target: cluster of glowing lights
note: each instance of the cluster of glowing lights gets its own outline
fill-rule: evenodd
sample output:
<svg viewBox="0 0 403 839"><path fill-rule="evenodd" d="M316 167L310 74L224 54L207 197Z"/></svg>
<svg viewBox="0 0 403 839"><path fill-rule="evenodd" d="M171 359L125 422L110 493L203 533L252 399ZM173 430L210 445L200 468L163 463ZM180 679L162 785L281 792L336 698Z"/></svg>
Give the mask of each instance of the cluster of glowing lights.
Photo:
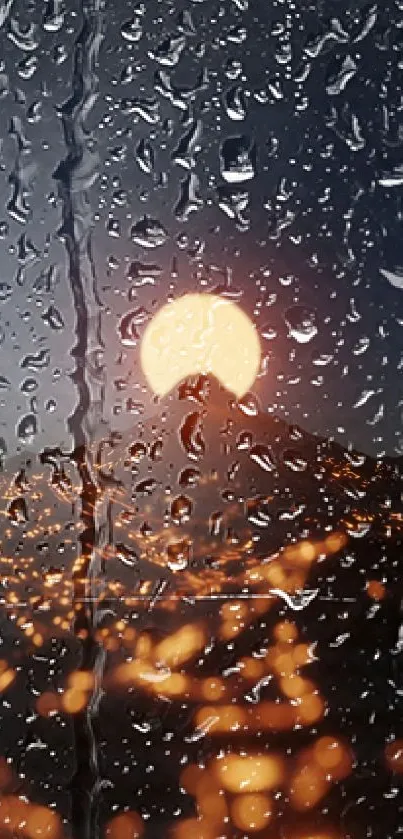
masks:
<svg viewBox="0 0 403 839"><path fill-rule="evenodd" d="M313 807L324 797L332 782L345 778L351 771L352 757L348 746L338 739L322 736L308 749L302 750L291 760L277 754L228 751L212 760L204 767L193 764L186 767L181 776L181 783L185 790L196 799L197 807L197 818L185 820L177 826L174 832L175 839L183 839L190 835L212 839L225 834L225 825L231 824L248 835L261 831L272 823L276 816L278 792L285 787L292 807L299 812L307 811ZM332 835L322 833L323 839Z"/></svg>
<svg viewBox="0 0 403 839"><path fill-rule="evenodd" d="M61 818L53 809L30 801L23 795L17 795L14 791L19 781L14 775L9 764L4 757L0 757L0 829L1 835L8 839L48 839L63 839L64 835L63 826Z"/></svg>

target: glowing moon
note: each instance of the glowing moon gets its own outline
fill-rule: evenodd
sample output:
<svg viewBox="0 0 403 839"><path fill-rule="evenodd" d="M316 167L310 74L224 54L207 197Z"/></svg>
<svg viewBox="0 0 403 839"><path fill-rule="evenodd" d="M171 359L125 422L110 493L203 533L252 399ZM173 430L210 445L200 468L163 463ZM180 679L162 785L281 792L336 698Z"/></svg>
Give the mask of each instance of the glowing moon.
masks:
<svg viewBox="0 0 403 839"><path fill-rule="evenodd" d="M256 378L260 365L261 351L259 338L254 324L238 305L227 299L216 295L192 293L183 296L167 304L159 310L147 326L143 336L140 352L142 369L151 388L157 396L164 396L186 377L196 374L213 374L223 386L239 398L249 390Z"/></svg>

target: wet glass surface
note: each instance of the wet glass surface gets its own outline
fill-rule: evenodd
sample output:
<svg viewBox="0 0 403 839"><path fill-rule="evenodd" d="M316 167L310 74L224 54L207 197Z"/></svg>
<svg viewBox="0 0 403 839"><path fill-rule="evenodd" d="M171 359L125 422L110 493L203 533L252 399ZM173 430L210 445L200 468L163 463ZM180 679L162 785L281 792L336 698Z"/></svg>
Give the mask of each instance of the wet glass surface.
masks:
<svg viewBox="0 0 403 839"><path fill-rule="evenodd" d="M403 3L247 1L135 4L108 0L0 0L1 211L0 344L0 836L9 839L396 839L403 831L402 408L402 129ZM174 305L185 294L204 295L205 309L189 298L183 311ZM153 318L168 304L168 331ZM256 375L253 336L259 336Z"/></svg>

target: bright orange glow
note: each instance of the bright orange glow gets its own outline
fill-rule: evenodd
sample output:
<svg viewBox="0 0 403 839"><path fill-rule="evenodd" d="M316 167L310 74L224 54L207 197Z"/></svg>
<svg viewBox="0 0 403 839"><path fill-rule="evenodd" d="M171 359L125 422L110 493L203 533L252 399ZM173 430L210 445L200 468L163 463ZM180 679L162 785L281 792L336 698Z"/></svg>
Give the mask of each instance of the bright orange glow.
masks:
<svg viewBox="0 0 403 839"><path fill-rule="evenodd" d="M248 794L239 796L234 800L231 806L231 816L234 823L240 830L247 831L259 831L265 828L268 824L272 815L273 806L272 802L268 796L261 794Z"/></svg>
<svg viewBox="0 0 403 839"><path fill-rule="evenodd" d="M370 580L367 584L366 589L368 596L373 599L377 601L383 600L386 595L386 590L384 585L380 581L374 580Z"/></svg>
<svg viewBox="0 0 403 839"><path fill-rule="evenodd" d="M157 681L153 684L153 688L156 693L168 696L180 696L186 694L187 689L190 681L183 675L179 673L173 673L165 678L161 683Z"/></svg>
<svg viewBox="0 0 403 839"><path fill-rule="evenodd" d="M205 822L194 819L188 819L175 826L173 834L174 839L193 839L215 839L216 835L215 831L207 824Z"/></svg>
<svg viewBox="0 0 403 839"><path fill-rule="evenodd" d="M16 674L12 669L8 669L0 674L0 692L5 691L12 683L15 679Z"/></svg>
<svg viewBox="0 0 403 839"><path fill-rule="evenodd" d="M135 811L128 811L119 814L110 820L106 828L105 835L106 839L140 839L144 832L144 826L141 818Z"/></svg>
<svg viewBox="0 0 403 839"><path fill-rule="evenodd" d="M305 694L300 698L297 711L299 719L305 724L310 724L319 721L323 716L325 709L325 704L322 698L315 694Z"/></svg>
<svg viewBox="0 0 403 839"><path fill-rule="evenodd" d="M300 698L305 694L311 692L312 694L313 683L295 674L291 674L282 678L280 681L280 686L283 693L287 698L294 699Z"/></svg>
<svg viewBox="0 0 403 839"><path fill-rule="evenodd" d="M236 731L244 727L247 723L247 717L245 712L241 707L236 708L233 704L219 707L215 706L206 706L201 708L196 712L195 719L196 726L201 729L206 730L210 733Z"/></svg>
<svg viewBox="0 0 403 839"><path fill-rule="evenodd" d="M90 691L93 689L94 681L94 675L88 671L75 671L69 676L68 683L69 687L73 688L79 691Z"/></svg>
<svg viewBox="0 0 403 839"><path fill-rule="evenodd" d="M34 839L57 839L61 834L61 825L59 816L53 811L45 807L36 805L32 805L28 811L26 830L27 834Z"/></svg>
<svg viewBox="0 0 403 839"><path fill-rule="evenodd" d="M240 664L242 668L242 674L245 679L258 680L262 675L264 671L264 667L263 662L260 661L251 657L247 657L240 660Z"/></svg>
<svg viewBox="0 0 403 839"><path fill-rule="evenodd" d="M169 667L178 667L192 658L204 648L206 641L206 634L202 627L195 625L187 625L165 639L157 645L154 651L153 656L154 661Z"/></svg>
<svg viewBox="0 0 403 839"><path fill-rule="evenodd" d="M217 759L215 766L217 776L224 789L232 793L253 792L259 792L272 789L280 785L284 775L284 768L282 760L276 756L258 755L241 755L231 754L221 759Z"/></svg>
<svg viewBox="0 0 403 839"><path fill-rule="evenodd" d="M83 691L72 688L66 690L62 697L61 704L63 709L66 713L73 714L78 713L85 708L87 701L87 694Z"/></svg>
<svg viewBox="0 0 403 839"><path fill-rule="evenodd" d="M345 753L344 749L337 739L330 737L323 737L318 740L313 749L313 755L316 762L325 770L331 770L342 764Z"/></svg>
<svg viewBox="0 0 403 839"><path fill-rule="evenodd" d="M275 654L273 661L273 668L276 673L280 676L284 677L293 675L295 671L295 665L291 651L290 652L284 653Z"/></svg>
<svg viewBox="0 0 403 839"><path fill-rule="evenodd" d="M224 795L220 793L212 783L210 777L209 779L204 772L204 776L198 784L196 796L201 817L212 824L222 824L228 813L228 809Z"/></svg>
<svg viewBox="0 0 403 839"><path fill-rule="evenodd" d="M212 677L204 680L201 690L203 698L208 701L219 701L226 693L226 688L225 684L222 679Z"/></svg>
<svg viewBox="0 0 403 839"><path fill-rule="evenodd" d="M162 396L170 392L180 381L193 374L213 374L223 386L240 398L249 390L256 378L259 369L261 353L260 343L257 332L252 322L238 305L226 298L211 294L194 293L185 295L162 307L149 323L144 333L140 350L141 366L148 382L155 394Z"/></svg>
<svg viewBox="0 0 403 839"><path fill-rule="evenodd" d="M28 802L13 795L5 796L0 799L0 828L4 828L8 835L23 836L29 839L60 839L62 832L61 821L59 815L52 810L46 807Z"/></svg>
<svg viewBox="0 0 403 839"><path fill-rule="evenodd" d="M292 779L290 785L290 802L293 808L299 811L307 810L313 808L324 796L328 789L329 785L326 781L320 768L311 763L303 766L295 774Z"/></svg>
<svg viewBox="0 0 403 839"><path fill-rule="evenodd" d="M289 621L284 621L276 625L274 632L274 637L280 642L287 643L292 643L297 639L298 635L298 631L296 626L293 622Z"/></svg>

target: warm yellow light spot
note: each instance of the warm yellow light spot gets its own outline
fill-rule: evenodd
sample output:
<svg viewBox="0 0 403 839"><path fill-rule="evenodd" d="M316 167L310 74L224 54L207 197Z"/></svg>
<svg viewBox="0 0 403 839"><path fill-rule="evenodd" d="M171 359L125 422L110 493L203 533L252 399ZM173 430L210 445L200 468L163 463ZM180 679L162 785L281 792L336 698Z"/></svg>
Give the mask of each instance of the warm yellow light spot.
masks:
<svg viewBox="0 0 403 839"><path fill-rule="evenodd" d="M226 790L232 793L253 792L259 792L277 787L283 781L284 769L282 761L275 756L259 755L241 755L231 754L216 761L216 771L218 775L219 781Z"/></svg>
<svg viewBox="0 0 403 839"><path fill-rule="evenodd" d="M187 294L164 306L147 325L142 341L140 355L142 368L149 384L156 395L163 396L170 392L180 381L193 374L213 374L223 386L239 398L249 390L256 378L260 364L261 350L257 331L248 316L232 301L215 295L194 293Z"/></svg>
<svg viewBox="0 0 403 839"><path fill-rule="evenodd" d="M293 675L295 672L295 664L291 652L289 653L282 653L275 656L273 663L273 669L279 676L284 677Z"/></svg>
<svg viewBox="0 0 403 839"><path fill-rule="evenodd" d="M92 691L94 684L94 676L91 672L87 671L76 671L70 674L68 681L69 688L73 688L79 691Z"/></svg>
<svg viewBox="0 0 403 839"><path fill-rule="evenodd" d="M156 693L167 696L180 696L188 691L189 684L189 680L183 675L179 673L173 673L160 682L156 681L153 685L153 689Z"/></svg>
<svg viewBox="0 0 403 839"><path fill-rule="evenodd" d="M310 564L318 555L318 546L308 541L302 541L294 546L288 546L284 552L284 556L287 561L293 564L300 565Z"/></svg>
<svg viewBox="0 0 403 839"><path fill-rule="evenodd" d="M244 727L247 723L247 716L243 708L232 705L219 706L202 706L196 713L195 718L196 727L207 731L211 734L238 731Z"/></svg>
<svg viewBox="0 0 403 839"><path fill-rule="evenodd" d="M0 674L0 692L5 691L12 683L15 679L16 674L13 670L9 669Z"/></svg>
<svg viewBox="0 0 403 839"><path fill-rule="evenodd" d="M242 675L244 679L249 679L256 680L260 679L264 671L264 667L263 662L250 657L246 657L241 659L239 663L242 669Z"/></svg>
<svg viewBox="0 0 403 839"><path fill-rule="evenodd" d="M298 631L296 625L292 622L288 621L284 621L278 624L277 624L274 630L274 637L279 641L285 643L291 643L297 639L298 635Z"/></svg>
<svg viewBox="0 0 403 839"><path fill-rule="evenodd" d="M178 667L202 651L206 643L206 634L202 627L195 625L186 625L166 638L158 644L154 652L154 661L169 667Z"/></svg>
<svg viewBox="0 0 403 839"><path fill-rule="evenodd" d="M290 789L290 802L293 808L299 811L310 809L316 805L326 794L329 785L326 780L320 767L313 764L306 764L299 769L291 780Z"/></svg>
<svg viewBox="0 0 403 839"><path fill-rule="evenodd" d="M28 811L28 817L25 831L29 837L46 837L46 839L55 839L61 835L61 827L60 818L57 813L43 806L32 805Z"/></svg>
<svg viewBox="0 0 403 839"><path fill-rule="evenodd" d="M83 691L73 688L69 688L64 694L62 698L62 706L63 710L69 714L73 714L78 713L83 710L86 705L87 701L87 695Z"/></svg>
<svg viewBox="0 0 403 839"><path fill-rule="evenodd" d="M210 777L208 771L203 774L199 780L196 792L197 806L201 819L205 820L209 826L218 825L222 825L228 814L228 810L226 800L223 791L218 790L214 783L214 779ZM219 835L222 831L215 831L215 835Z"/></svg>
<svg viewBox="0 0 403 839"><path fill-rule="evenodd" d="M272 803L268 796L261 794L248 794L239 796L233 801L231 808L231 815L234 823L241 831L260 831L265 828L271 819L272 811Z"/></svg>
<svg viewBox="0 0 403 839"><path fill-rule="evenodd" d="M2 834L9 836L23 836L27 839L58 839L62 835L61 821L58 814L46 807L37 805L13 795L2 796L0 803L0 827Z"/></svg>
<svg viewBox="0 0 403 839"><path fill-rule="evenodd" d="M342 745L334 738L326 736L318 740L313 749L313 755L315 760L319 766L328 771L333 769L343 762L345 751Z"/></svg>
<svg viewBox="0 0 403 839"><path fill-rule="evenodd" d="M151 653L152 649L152 643L151 638L147 635L143 633L138 639L136 646L136 658L148 658Z"/></svg>
<svg viewBox="0 0 403 839"><path fill-rule="evenodd" d="M336 532L329 535L325 540L325 551L326 555L338 552L340 550L347 544L347 539L346 534L340 532Z"/></svg>
<svg viewBox="0 0 403 839"><path fill-rule="evenodd" d="M323 699L319 695L305 694L300 698L298 708L298 717L303 724L308 725L316 722L323 717L325 706Z"/></svg>
<svg viewBox="0 0 403 839"><path fill-rule="evenodd" d="M287 698L292 699L301 698L304 694L308 693L314 689L313 683L296 674L291 674L280 679L280 686L283 693Z"/></svg>
<svg viewBox="0 0 403 839"><path fill-rule="evenodd" d="M218 701L226 694L226 688L225 684L222 679L216 677L212 677L206 679L202 682L201 689L202 696L205 700L213 702Z"/></svg>

